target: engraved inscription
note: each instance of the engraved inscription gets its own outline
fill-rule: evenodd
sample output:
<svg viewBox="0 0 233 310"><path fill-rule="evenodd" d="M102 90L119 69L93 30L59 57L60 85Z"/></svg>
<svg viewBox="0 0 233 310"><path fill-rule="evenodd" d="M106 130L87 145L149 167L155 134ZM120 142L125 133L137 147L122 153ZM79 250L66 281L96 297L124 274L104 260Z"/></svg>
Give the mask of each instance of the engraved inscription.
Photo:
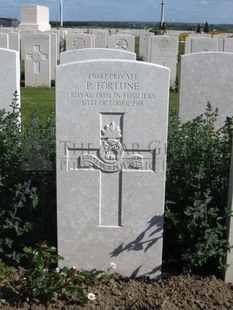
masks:
<svg viewBox="0 0 233 310"><path fill-rule="evenodd" d="M126 40L122 38L118 40L115 42L115 46L117 50L118 49L127 50L128 48L128 44L127 40Z"/></svg>
<svg viewBox="0 0 233 310"><path fill-rule="evenodd" d="M91 148L91 155L88 151L83 154L84 148L71 147L67 146L70 141L63 141L67 156L67 162L63 164L67 166L67 171L85 169L89 168L99 170L99 176L100 182L99 191L99 227L120 227L123 225L122 218L122 177L123 171L131 171L136 170L145 171L142 166L144 155L140 155L140 151L144 154L148 153L152 161L152 169L145 169L148 171L155 172L155 151L147 150L141 150L137 149L137 154L127 155L130 152L135 150L124 149L123 136L123 123L124 113L100 113L100 144L99 149ZM81 154L78 155L78 161L73 161L73 158L76 152Z"/></svg>
<svg viewBox="0 0 233 310"><path fill-rule="evenodd" d="M70 98L75 100L81 106L120 107L132 107L137 108L142 107L147 104L157 99L156 93L148 93L140 91L140 83L139 74L137 73L125 74L127 73L97 73L93 72L91 73L86 73L85 75L86 79L84 87L85 87L86 91L81 91L77 90L70 93Z"/></svg>
<svg viewBox="0 0 233 310"><path fill-rule="evenodd" d="M76 49L80 49L85 48L85 41L81 38L80 37L76 38L72 43L72 46Z"/></svg>
<svg viewBox="0 0 233 310"><path fill-rule="evenodd" d="M124 154L124 150L121 142L122 138L121 130L113 121L109 125L105 125L101 132L101 143L100 147L98 151L99 159L96 155L88 154L81 155L79 159L79 163L81 167L93 166L103 171L110 172L115 172L123 170L134 169L139 169L142 167L143 159L142 155L136 154L138 155L131 155L128 159L123 159Z"/></svg>
<svg viewBox="0 0 233 310"><path fill-rule="evenodd" d="M98 40L102 40L103 38L103 34L99 33L98 32L95 36L95 38L98 42Z"/></svg>
<svg viewBox="0 0 233 310"><path fill-rule="evenodd" d="M160 50L161 50L163 51L169 47L169 41L167 39L163 38L160 43L159 46Z"/></svg>

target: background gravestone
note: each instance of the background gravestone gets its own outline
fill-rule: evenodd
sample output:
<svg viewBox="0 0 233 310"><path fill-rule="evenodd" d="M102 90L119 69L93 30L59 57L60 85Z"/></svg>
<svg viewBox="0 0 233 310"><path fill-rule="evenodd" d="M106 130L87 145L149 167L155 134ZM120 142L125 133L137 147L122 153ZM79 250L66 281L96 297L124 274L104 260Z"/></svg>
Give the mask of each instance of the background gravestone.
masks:
<svg viewBox="0 0 233 310"><path fill-rule="evenodd" d="M9 47L9 35L6 33L0 33L0 48L3 48L8 49Z"/></svg>
<svg viewBox="0 0 233 310"><path fill-rule="evenodd" d="M182 121L189 121L206 112L207 103L209 102L214 109L219 108L219 115L216 124L217 127L223 126L226 116L233 116L233 90L232 86L233 76L233 53L213 52L207 52L205 53L198 53L183 55L181 56L179 90L179 115Z"/></svg>
<svg viewBox="0 0 233 310"><path fill-rule="evenodd" d="M230 172L229 179L228 198L228 208L229 212L232 212L233 210L233 148L232 146L231 159ZM233 283L233 249L231 249L230 253L227 253L227 257L226 264L230 265L229 266L227 269L225 273L225 281ZM228 221L228 237L229 243L232 247L233 243L233 217L231 216Z"/></svg>
<svg viewBox="0 0 233 310"><path fill-rule="evenodd" d="M70 62L94 59L123 59L136 60L136 54L134 53L120 50L112 49L94 48L96 49L88 49L72 50L64 52L60 54L60 64L62 64Z"/></svg>
<svg viewBox="0 0 233 310"><path fill-rule="evenodd" d="M223 51L226 52L231 52L232 54L233 50L233 38L224 38L223 41Z"/></svg>
<svg viewBox="0 0 233 310"><path fill-rule="evenodd" d="M0 109L5 109L8 111L12 112L14 110L10 106L12 103L12 99L14 98L13 93L17 92L19 96L18 99L19 97L18 103L20 108L20 65L19 52L7 49L4 49L0 48L0 72L1 70L0 79Z"/></svg>
<svg viewBox="0 0 233 310"><path fill-rule="evenodd" d="M140 34L139 52L139 55L144 58L143 59L144 61L148 61L148 44L149 38L154 36L154 34L152 33L147 32L147 33Z"/></svg>
<svg viewBox="0 0 233 310"><path fill-rule="evenodd" d="M34 34L32 35L27 35L24 42L25 44L25 86L34 87L51 87L51 40L50 35L46 34Z"/></svg>
<svg viewBox="0 0 233 310"><path fill-rule="evenodd" d="M112 35L108 37L108 48L114 49L118 49L127 51L134 52L135 50L135 37L130 35L120 34L118 35Z"/></svg>
<svg viewBox="0 0 233 310"><path fill-rule="evenodd" d="M20 40L19 33L12 33L14 32L8 34L9 36L9 49L10 49L20 52Z"/></svg>
<svg viewBox="0 0 233 310"><path fill-rule="evenodd" d="M99 31L95 30L97 31L92 31L93 45L96 48L106 48L107 46L107 41L108 35L107 31Z"/></svg>
<svg viewBox="0 0 233 310"><path fill-rule="evenodd" d="M176 78L176 69L178 53L178 44L179 42L177 38L165 36L150 36L148 40L148 55L147 57L148 61L157 64L165 66L169 68L171 73L170 76L170 82L171 86L175 84Z"/></svg>
<svg viewBox="0 0 233 310"><path fill-rule="evenodd" d="M65 257L64 265L87 269L106 269L112 260L116 263L121 274L129 276L147 275L153 278L159 278L161 273L165 177L165 154L161 151L166 143L168 115L169 69L157 65L134 61L122 60L91 60L57 66L56 87L57 177L58 250L59 254Z"/></svg>
<svg viewBox="0 0 233 310"><path fill-rule="evenodd" d="M66 37L66 50L80 49L87 48L91 48L93 47L92 42L92 35L88 34L68 34Z"/></svg>
<svg viewBox="0 0 233 310"><path fill-rule="evenodd" d="M214 38L194 37L190 37L186 38L185 50L185 54L190 53L208 52L213 51L218 51L219 46L218 39Z"/></svg>

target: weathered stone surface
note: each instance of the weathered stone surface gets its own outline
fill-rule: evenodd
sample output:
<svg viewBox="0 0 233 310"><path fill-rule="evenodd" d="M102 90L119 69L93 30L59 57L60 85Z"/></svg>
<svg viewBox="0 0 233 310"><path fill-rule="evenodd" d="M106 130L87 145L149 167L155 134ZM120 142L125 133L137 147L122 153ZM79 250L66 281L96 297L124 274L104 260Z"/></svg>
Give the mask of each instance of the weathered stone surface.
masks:
<svg viewBox="0 0 233 310"><path fill-rule="evenodd" d="M92 48L92 35L88 34L81 34L76 33L78 34L68 34L66 37L66 50L80 49L87 48Z"/></svg>
<svg viewBox="0 0 233 310"><path fill-rule="evenodd" d="M163 36L151 36L148 40L148 61L157 64L165 66L169 68L171 73L170 76L170 85L173 86L176 80L176 69L178 53L178 39L173 37Z"/></svg>
<svg viewBox="0 0 233 310"><path fill-rule="evenodd" d="M70 62L86 60L97 59L123 59L136 60L136 54L134 53L120 50L112 49L94 48L96 49L86 49L72 50L64 52L60 54L60 64L64 64Z"/></svg>
<svg viewBox="0 0 233 310"><path fill-rule="evenodd" d="M108 48L114 49L118 49L127 51L134 52L135 50L135 37L130 35L123 34L120 34L116 35L112 35L108 37Z"/></svg>
<svg viewBox="0 0 233 310"><path fill-rule="evenodd" d="M25 86L34 87L51 87L51 40L50 35L46 34L34 34L32 35L27 35L25 38Z"/></svg>
<svg viewBox="0 0 233 310"><path fill-rule="evenodd" d="M4 49L0 48L0 72L1 70L0 77L0 109L5 109L12 112L14 110L10 106L12 103L12 99L14 98L13 94L16 90L17 92L19 97L18 103L20 108L20 65L19 52L13 51L14 50Z"/></svg>
<svg viewBox="0 0 233 310"><path fill-rule="evenodd" d="M233 94L232 82L233 80L233 53L213 52L207 52L205 53L201 53L189 54L181 56L180 78L179 85L179 115L182 121L186 121L191 120L204 113L205 113L208 101L212 106L214 108L218 108L219 110L218 122L216 123L216 127L223 126L226 116L233 116L233 106L232 102Z"/></svg>
<svg viewBox="0 0 233 310"><path fill-rule="evenodd" d="M127 60L91 60L61 65L57 67L56 93L57 152L57 182L58 248L59 254L65 257L64 265L87 269L106 269L112 261L116 263L121 274L128 276L148 275L152 278L159 278L161 273L165 177L165 151L168 117L169 69L157 65Z"/></svg>

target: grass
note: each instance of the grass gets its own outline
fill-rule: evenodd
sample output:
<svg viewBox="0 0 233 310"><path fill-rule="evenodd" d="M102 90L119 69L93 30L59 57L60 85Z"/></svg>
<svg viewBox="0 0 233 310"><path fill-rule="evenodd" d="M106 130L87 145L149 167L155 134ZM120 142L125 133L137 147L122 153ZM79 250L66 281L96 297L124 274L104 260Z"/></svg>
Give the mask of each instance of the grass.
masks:
<svg viewBox="0 0 233 310"><path fill-rule="evenodd" d="M32 113L37 111L39 115L40 122L44 123L49 115L53 112L55 112L55 88L21 88L21 101L22 123L24 127L29 123ZM178 105L178 94L174 92L170 92L170 109L176 109Z"/></svg>
<svg viewBox="0 0 233 310"><path fill-rule="evenodd" d="M44 123L47 119L48 115L50 115L51 111L55 112L55 89L53 88L21 88L21 106L22 122L23 126L26 126L29 122L32 113L37 111L39 115L40 122Z"/></svg>
<svg viewBox="0 0 233 310"><path fill-rule="evenodd" d="M176 92L170 92L169 107L170 110L177 110L178 108L178 93Z"/></svg>
<svg viewBox="0 0 233 310"><path fill-rule="evenodd" d="M185 52L185 42L179 42L178 50L178 54L181 55L183 55Z"/></svg>

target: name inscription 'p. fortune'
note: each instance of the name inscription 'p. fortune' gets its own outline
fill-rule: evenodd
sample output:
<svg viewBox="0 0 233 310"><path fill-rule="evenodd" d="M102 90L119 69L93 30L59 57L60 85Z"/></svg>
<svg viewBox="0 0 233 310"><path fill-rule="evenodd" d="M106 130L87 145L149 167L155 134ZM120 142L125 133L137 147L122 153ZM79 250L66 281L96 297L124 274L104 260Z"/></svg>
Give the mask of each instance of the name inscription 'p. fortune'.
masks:
<svg viewBox="0 0 233 310"><path fill-rule="evenodd" d="M99 149L93 149L91 150L97 154L83 154L78 157L78 169L83 169L91 167L100 171L100 184L99 191L100 189L99 222L99 226L104 227L122 227L122 171L127 171L138 170L142 171L143 156L139 154L133 154L128 157L124 158L124 151L128 152L132 150L124 150L123 145L123 114L116 114L113 116L116 121L118 117L119 119L117 122L119 126L113 121L104 126L101 126L100 145ZM83 152L83 149L73 148L67 146L68 150L67 154L69 157L69 153L81 151ZM106 115L109 120L110 115L101 114L101 124ZM155 154L147 150L143 150L141 151L148 152L154 156Z"/></svg>

